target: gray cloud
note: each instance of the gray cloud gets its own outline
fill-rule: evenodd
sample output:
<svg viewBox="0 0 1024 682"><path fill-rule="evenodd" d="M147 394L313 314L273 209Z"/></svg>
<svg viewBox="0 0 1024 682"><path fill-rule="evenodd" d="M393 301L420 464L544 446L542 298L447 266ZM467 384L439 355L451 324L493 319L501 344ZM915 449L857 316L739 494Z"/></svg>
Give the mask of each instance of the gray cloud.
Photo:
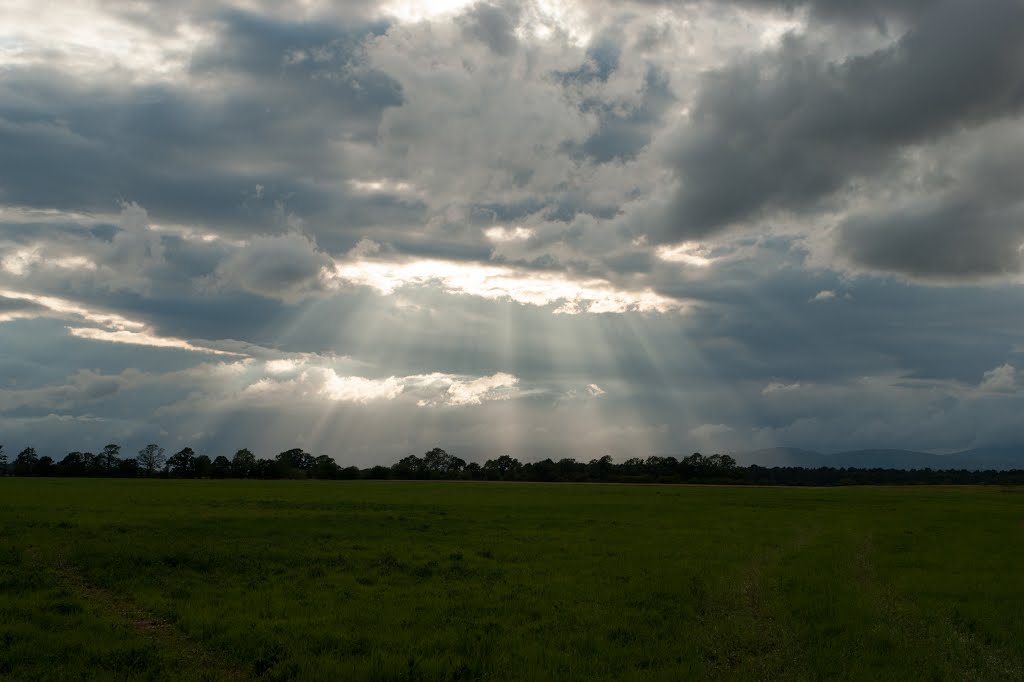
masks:
<svg viewBox="0 0 1024 682"><path fill-rule="evenodd" d="M1024 207L1008 211L984 205L965 203L954 203L928 207L916 207L910 212L850 218L843 226L838 246L856 265L876 270L886 270L924 279L978 279L1004 275L1019 275L1022 267L1022 255L1019 247L1024 241Z"/></svg>
<svg viewBox="0 0 1024 682"><path fill-rule="evenodd" d="M289 302L297 302L322 290L321 273L325 268L331 268L332 261L327 255L317 249L315 243L298 233L269 237L258 237L249 244L231 255L217 266L215 286L235 287L244 291Z"/></svg>
<svg viewBox="0 0 1024 682"><path fill-rule="evenodd" d="M987 280L1019 277L1024 239L1024 159L1024 136L1016 119L961 133L946 140L941 151L931 153L899 174L892 192L879 194L885 199L851 214L838 227L836 250L856 268L891 272L925 281L946 282Z"/></svg>
<svg viewBox="0 0 1024 682"><path fill-rule="evenodd" d="M707 76L691 113L691 125L685 129L672 155L682 185L669 210L667 238L700 237L775 209L813 210L857 176L883 169L902 146L929 141L946 132L1017 113L1024 104L1024 9L1018 2L985 2L980 10L971 3L944 1L925 13L895 44L870 54L829 63L805 38L790 37L776 53L755 57Z"/></svg>
<svg viewBox="0 0 1024 682"><path fill-rule="evenodd" d="M515 51L518 45L518 40L515 34L517 19L515 5L510 3L503 7L481 2L475 5L459 17L465 35L482 42L498 55L508 55Z"/></svg>
<svg viewBox="0 0 1024 682"><path fill-rule="evenodd" d="M1024 165L1021 5L1011 2L866 2L745 0L651 5L594 1L580 4L478 3L419 22L388 16L371 2L307 3L300 9L250 2L244 12L221 3L101 3L108 39L71 48L45 7L19 9L18 60L1 53L0 116L0 427L5 437L61 452L119 439L132 449L152 441L222 453L247 444L264 456L297 444L365 466L437 445L472 459L509 451L524 458L615 455L784 444L826 449L874 446L951 448L1024 439L1019 427L1020 255Z"/></svg>

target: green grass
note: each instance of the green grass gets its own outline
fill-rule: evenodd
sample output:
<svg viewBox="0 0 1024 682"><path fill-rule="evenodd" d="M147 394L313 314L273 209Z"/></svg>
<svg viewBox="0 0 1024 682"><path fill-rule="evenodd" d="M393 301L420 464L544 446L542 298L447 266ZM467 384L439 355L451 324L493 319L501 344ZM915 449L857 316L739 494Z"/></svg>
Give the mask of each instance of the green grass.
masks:
<svg viewBox="0 0 1024 682"><path fill-rule="evenodd" d="M152 481L0 479L0 679L105 679L510 680L849 679L1024 680L1024 490L990 488L851 488L823 489L381 482Z"/></svg>

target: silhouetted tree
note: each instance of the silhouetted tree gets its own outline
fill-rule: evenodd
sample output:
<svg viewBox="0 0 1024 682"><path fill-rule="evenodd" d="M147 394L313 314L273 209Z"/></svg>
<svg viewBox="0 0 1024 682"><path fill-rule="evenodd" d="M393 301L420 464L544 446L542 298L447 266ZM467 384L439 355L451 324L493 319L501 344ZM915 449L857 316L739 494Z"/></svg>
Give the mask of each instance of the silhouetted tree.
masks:
<svg viewBox="0 0 1024 682"><path fill-rule="evenodd" d="M207 455L203 454L195 457L193 465L194 471L194 476L198 478L210 478L212 471L212 459Z"/></svg>
<svg viewBox="0 0 1024 682"><path fill-rule="evenodd" d="M146 476L152 476L154 472L159 471L163 466L166 460L164 448L156 444L149 444L138 451L138 456L137 460L140 469L144 472Z"/></svg>
<svg viewBox="0 0 1024 682"><path fill-rule="evenodd" d="M105 473L113 473L118 469L119 463L119 453L121 449L120 445L111 443L104 446L103 450L97 457L97 466Z"/></svg>
<svg viewBox="0 0 1024 682"><path fill-rule="evenodd" d="M232 472L232 462L222 455L218 455L212 462L211 475L214 478L226 478L230 476Z"/></svg>
<svg viewBox="0 0 1024 682"><path fill-rule="evenodd" d="M83 471L83 475L88 476L97 476L102 475L102 470L98 462L97 456L90 452L84 452L81 456Z"/></svg>
<svg viewBox="0 0 1024 682"><path fill-rule="evenodd" d="M507 454L499 457L495 460L487 460L481 469L488 478L499 478L503 480L515 477L522 469L522 464L516 459Z"/></svg>
<svg viewBox="0 0 1024 682"><path fill-rule="evenodd" d="M257 459L253 453L247 448L242 448L235 453L231 463L233 475L240 478L246 478L257 475Z"/></svg>
<svg viewBox="0 0 1024 682"><path fill-rule="evenodd" d="M587 464L588 476L593 480L607 480L612 470L613 464L612 459L610 455L605 455L597 459L592 460Z"/></svg>
<svg viewBox="0 0 1024 682"><path fill-rule="evenodd" d="M193 449L189 447L185 447L167 459L166 465L170 473L183 477L190 477L194 475L195 469L195 454Z"/></svg>
<svg viewBox="0 0 1024 682"><path fill-rule="evenodd" d="M426 452L422 460L422 467L431 475L435 477L446 477L454 475L461 471L466 465L465 461L455 456L451 455L441 448L436 447L431 450Z"/></svg>
<svg viewBox="0 0 1024 682"><path fill-rule="evenodd" d="M353 466L343 468L339 468L337 472L337 478L343 480L351 480L358 479L361 473L358 467Z"/></svg>
<svg viewBox="0 0 1024 682"><path fill-rule="evenodd" d="M41 456L38 461L35 468L35 474L41 476L52 476L56 474L56 468L54 465L54 460L48 456Z"/></svg>
<svg viewBox="0 0 1024 682"><path fill-rule="evenodd" d="M310 474L313 478L322 479L330 479L335 478L338 474L339 468L336 462L330 457L326 455L320 455L314 459L313 465L310 470Z"/></svg>
<svg viewBox="0 0 1024 682"><path fill-rule="evenodd" d="M558 480L558 466L549 458L524 465L522 475L530 480L543 481L554 481Z"/></svg>
<svg viewBox="0 0 1024 682"><path fill-rule="evenodd" d="M395 478L425 478L428 473L422 459L415 455L408 455L400 460L392 466L392 473Z"/></svg>
<svg viewBox="0 0 1024 682"><path fill-rule="evenodd" d="M224 478L231 475L273 478L310 476L327 479L443 478L544 481L693 482L723 482L777 485L794 485L977 484L1024 485L1024 470L997 471L828 468L807 469L798 467L768 468L756 466L740 467L730 455L714 454L707 457L697 453L681 458L652 456L645 459L633 457L617 465L608 454L584 464L568 457L555 462L550 459L524 464L506 454L482 465L469 463L437 447L429 451L422 458L410 454L389 467L379 465L363 470L353 466L342 468L329 456L314 457L298 448L282 452L273 460L257 459L248 449L238 450L232 462L222 455L213 460L186 447L165 460L167 470L175 476ZM135 477L143 473L151 475L162 460L163 450L153 443L139 451L139 458L119 459L120 445L110 444L98 455L75 451L68 453L58 465L48 456L39 457L34 448L27 447L9 465L0 446L0 472L22 476L108 476Z"/></svg>
<svg viewBox="0 0 1024 682"><path fill-rule="evenodd" d="M6 453L3 452L3 445L0 445L0 476L4 476L8 475L8 461Z"/></svg>
<svg viewBox="0 0 1024 682"><path fill-rule="evenodd" d="M137 477L139 474L139 469L138 460L135 458L127 458L119 461L117 475L121 477L130 478Z"/></svg>
<svg viewBox="0 0 1024 682"><path fill-rule="evenodd" d="M84 471L82 452L74 451L67 454L61 461L58 466L60 470L60 475L65 476L82 476Z"/></svg>
<svg viewBox="0 0 1024 682"><path fill-rule="evenodd" d="M34 474L36 466L39 460L36 450L32 447L27 447L17 455L14 464L14 473L18 476L30 476Z"/></svg>
<svg viewBox="0 0 1024 682"><path fill-rule="evenodd" d="M256 477L264 479L276 479L282 477L279 465L276 460L262 459L258 459L256 466Z"/></svg>
<svg viewBox="0 0 1024 682"><path fill-rule="evenodd" d="M313 466L315 459L312 455L304 451L300 448L295 448L282 452L275 457L280 473L282 477L294 477L301 478L309 475L309 471Z"/></svg>

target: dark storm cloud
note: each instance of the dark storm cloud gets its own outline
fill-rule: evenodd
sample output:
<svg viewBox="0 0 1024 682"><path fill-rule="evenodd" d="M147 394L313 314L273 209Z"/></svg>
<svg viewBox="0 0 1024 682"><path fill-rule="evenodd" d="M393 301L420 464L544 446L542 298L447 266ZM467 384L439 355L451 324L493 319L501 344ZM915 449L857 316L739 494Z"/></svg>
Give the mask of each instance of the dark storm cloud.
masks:
<svg viewBox="0 0 1024 682"><path fill-rule="evenodd" d="M921 188L908 187L904 195L869 206L849 217L838 228L836 250L851 262L854 268L889 272L923 281L949 282L1014 278L1021 272L1024 232L1024 129L1016 119L1003 124L990 126L979 133L965 135L946 141L944 148L925 170Z"/></svg>
<svg viewBox="0 0 1024 682"><path fill-rule="evenodd" d="M332 260L305 237L297 234L275 236L258 238L227 258L217 266L217 276L219 284L271 298L276 298L289 302L299 301L321 290L321 273L332 266Z"/></svg>
<svg viewBox="0 0 1024 682"><path fill-rule="evenodd" d="M6 203L106 211L120 198L138 202L161 219L254 226L273 231L279 204L305 215L351 215L356 224L374 222L366 213L389 212L387 197L352 195L346 187L321 188L319 178L345 177L346 169L329 147L333 141L372 139L383 110L403 102L398 83L366 66L360 42L386 28L381 23L343 26L281 22L235 12L220 16L218 39L192 57L191 76L196 81L225 82L225 87L214 91L193 88L190 82L135 87L118 81L81 80L52 67L9 67L0 88L0 144L6 150L0 163L0 198ZM392 218L402 221L414 219L416 207L390 199ZM304 176L281 170L283 162L305 170ZM264 190L260 199L251 196L257 184Z"/></svg>
<svg viewBox="0 0 1024 682"><path fill-rule="evenodd" d="M889 0L885 1L873 0L733 0L732 5L762 10L772 10L788 12L804 9L810 10L812 18L824 21L867 23L884 30L892 19L905 19L914 17L943 0ZM677 7L681 4L697 5L702 4L700 0L692 0L687 3L681 3L676 0L632 0L636 4L642 6L660 6ZM705 3L722 5L727 3Z"/></svg>
<svg viewBox="0 0 1024 682"><path fill-rule="evenodd" d="M805 38L789 37L774 54L762 55L708 75L702 85L687 128L671 158L683 183L670 211L667 238L700 237L774 209L810 210L842 188L851 178L883 168L901 146L932 141L942 134L1018 113L1024 103L1024 4L995 0L983 3L947 2L933 6L893 45L867 55L850 57L840 62L827 62Z"/></svg>
<svg viewBox="0 0 1024 682"><path fill-rule="evenodd" d="M870 269L894 272L922 279L979 279L1002 275L1019 275L1022 267L1020 245L1024 240L1024 207L1008 210L984 204L968 203L954 203L874 216L855 216L842 225L838 247L855 265Z"/></svg>
<svg viewBox="0 0 1024 682"><path fill-rule="evenodd" d="M318 150L323 141L310 132L275 129L275 116L265 112L270 99L247 94L218 105L192 99L187 93L164 89L141 93L129 92L106 93L76 84L56 74L49 92L35 93L38 120L13 124L0 104L0 143L6 151L0 163L0 198L7 203L66 208L108 210L120 199L135 200L160 217L186 221L221 221L273 226L275 197L287 202L290 208L307 213L324 212L332 199L331 194L300 178L258 172L222 171L219 159L248 156L255 168L274 155L319 165L327 163ZM43 74L22 73L7 78L3 89L29 89ZM268 188L263 210L244 195L259 183ZM265 145L250 147L252 139L261 139Z"/></svg>
<svg viewBox="0 0 1024 682"><path fill-rule="evenodd" d="M365 67L364 41L385 32L388 24L381 22L342 26L320 23L293 23L235 11L224 14L218 23L223 27L216 40L193 56L190 67L192 76L199 78L219 75L236 76L242 74L259 79L264 88L272 84L273 95L287 99L276 101L274 123L277 127L286 127L290 111L280 106L325 109L347 122L362 121L374 122L384 107L401 105L402 99L401 86L385 74ZM363 136L371 136L375 131L372 125L358 132Z"/></svg>

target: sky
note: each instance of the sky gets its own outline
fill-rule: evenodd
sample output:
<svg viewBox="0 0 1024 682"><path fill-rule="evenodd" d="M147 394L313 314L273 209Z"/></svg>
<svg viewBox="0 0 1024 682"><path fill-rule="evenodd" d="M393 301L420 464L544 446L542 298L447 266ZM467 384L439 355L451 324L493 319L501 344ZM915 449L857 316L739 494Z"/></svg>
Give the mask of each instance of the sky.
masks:
<svg viewBox="0 0 1024 682"><path fill-rule="evenodd" d="M0 416L0 441L10 455L30 444L51 457L119 442L130 453L150 442L215 455L247 447L263 458L294 446L348 465L386 464L437 446L473 462L508 454L527 460L749 450L780 445L816 449L909 448L939 452L1024 442L1024 270L1024 4L1018 0L631 0L430 1L86 0L47 3L0 0Z"/></svg>

